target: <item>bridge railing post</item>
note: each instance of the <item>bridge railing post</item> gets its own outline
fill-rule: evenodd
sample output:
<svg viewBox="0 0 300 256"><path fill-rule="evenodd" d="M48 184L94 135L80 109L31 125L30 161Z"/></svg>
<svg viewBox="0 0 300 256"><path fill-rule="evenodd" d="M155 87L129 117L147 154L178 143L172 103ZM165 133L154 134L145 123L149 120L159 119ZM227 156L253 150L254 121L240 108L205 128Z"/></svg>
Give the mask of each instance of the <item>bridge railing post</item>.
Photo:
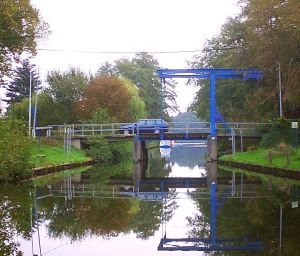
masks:
<svg viewBox="0 0 300 256"><path fill-rule="evenodd" d="M232 153L234 156L235 152L235 129L233 128L231 128L231 133L232 147Z"/></svg>
<svg viewBox="0 0 300 256"><path fill-rule="evenodd" d="M243 152L243 129L241 128L239 129L240 133L240 151Z"/></svg>

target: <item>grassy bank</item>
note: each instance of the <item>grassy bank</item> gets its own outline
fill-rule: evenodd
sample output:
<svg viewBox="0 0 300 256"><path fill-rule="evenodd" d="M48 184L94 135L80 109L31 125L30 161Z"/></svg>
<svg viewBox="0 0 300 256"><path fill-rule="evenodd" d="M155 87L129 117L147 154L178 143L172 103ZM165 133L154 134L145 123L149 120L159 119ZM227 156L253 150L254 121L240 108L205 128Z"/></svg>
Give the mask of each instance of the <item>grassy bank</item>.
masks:
<svg viewBox="0 0 300 256"><path fill-rule="evenodd" d="M288 155L286 150L270 149L260 149L241 153L237 153L233 155L229 155L221 156L220 159L250 164L263 165L261 166L275 167L282 168L290 170L296 170L300 171L300 147L296 150L291 150Z"/></svg>
<svg viewBox="0 0 300 256"><path fill-rule="evenodd" d="M62 143L53 141L49 142L50 141L46 142L35 142L33 145L31 150L32 156L31 160L35 168L36 167L41 167L46 166L57 165L65 163L76 163L83 162L90 159L86 155L84 151L77 149L72 147L71 150L70 154L66 154Z"/></svg>

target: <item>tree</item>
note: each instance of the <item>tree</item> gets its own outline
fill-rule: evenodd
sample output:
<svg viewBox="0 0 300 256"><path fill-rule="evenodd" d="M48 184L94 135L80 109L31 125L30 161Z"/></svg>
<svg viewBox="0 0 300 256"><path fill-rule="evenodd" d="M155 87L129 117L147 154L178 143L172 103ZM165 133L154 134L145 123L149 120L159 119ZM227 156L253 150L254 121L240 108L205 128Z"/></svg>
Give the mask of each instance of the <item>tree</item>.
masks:
<svg viewBox="0 0 300 256"><path fill-rule="evenodd" d="M300 111L300 91L298 86L300 70L299 62L300 58L300 50L298 46L300 41L300 22L299 15L300 1L267 1L241 0L240 2L244 5L241 16L247 29L245 36L247 44L248 59L256 66L264 67L266 84L262 90L254 95L256 99L261 102L268 102L278 114L278 99L279 95L278 88L278 68L280 63L282 75L282 83L285 85L283 98L284 102L284 116L292 118L299 117Z"/></svg>
<svg viewBox="0 0 300 256"><path fill-rule="evenodd" d="M41 18L37 9L36 9L31 5L30 0L2 0L0 6L0 76L0 80L10 73L13 64L19 61L21 54L25 52L29 55L34 55L36 52L36 47L38 40L45 38L48 33L48 26Z"/></svg>
<svg viewBox="0 0 300 256"><path fill-rule="evenodd" d="M79 121L76 117L75 106L83 97L83 93L88 82L88 79L84 72L78 69L71 67L70 69L64 72L58 71L52 71L48 74L47 79L48 85L49 83L49 88L44 91L50 95L55 106L56 111L59 112L60 118L59 124L65 123L67 124L76 123Z"/></svg>
<svg viewBox="0 0 300 256"><path fill-rule="evenodd" d="M28 137L27 129L23 122L11 117L0 118L0 182L11 182L20 181L25 179L31 177L30 150L30 140Z"/></svg>
<svg viewBox="0 0 300 256"><path fill-rule="evenodd" d="M30 87L31 89L31 93L36 92L42 88L41 86L41 82L38 75L35 65L31 64L28 59L26 59L21 62L21 66L16 68L14 72L14 76L13 80L7 83L6 88L6 97L9 99L5 99L3 100L9 104L11 104L16 102L20 102L23 98L28 97L29 97L30 93Z"/></svg>
<svg viewBox="0 0 300 256"><path fill-rule="evenodd" d="M76 106L78 118L82 120L88 120L93 112L97 111L100 109L105 109L109 112L109 116L115 118L117 121L122 122L128 121L128 112L130 100L130 94L125 85L119 78L110 76L95 76L88 84L84 91L82 99L78 101Z"/></svg>
<svg viewBox="0 0 300 256"><path fill-rule="evenodd" d="M64 124L65 120L65 116L61 114L61 110L60 105L54 102L51 96L47 93L44 92L37 95L33 93L32 99L36 100L36 96L37 98L36 121L36 126L44 126L56 124ZM12 116L24 121L24 122L28 122L28 118L29 113L28 112L29 98L24 98L21 102L17 102L10 106L7 111L7 115Z"/></svg>
<svg viewBox="0 0 300 256"><path fill-rule="evenodd" d="M127 78L131 80L138 88L139 95L145 103L145 107L149 118L153 118L164 117L168 116L168 110L176 111L177 107L175 102L176 98L176 94L174 89L176 84L172 80L161 83L155 71L159 68L159 62L146 52L140 52L131 60L125 58L115 61L114 65L107 63L103 64L98 70L98 74L111 74Z"/></svg>
<svg viewBox="0 0 300 256"><path fill-rule="evenodd" d="M131 120L135 121L146 116L145 103L139 95L139 89L133 84L131 80L127 79L123 78L125 79L121 79L124 83L131 97L130 99L128 113L129 120Z"/></svg>
<svg viewBox="0 0 300 256"><path fill-rule="evenodd" d="M263 0L259 1L249 0L240 0L242 11L240 15L234 19L230 19L222 26L221 33L217 36L208 41L204 52L200 55L195 57L190 63L190 67L194 68L201 67L228 68L259 67L263 72L263 79L258 83L228 80L218 82L216 93L217 95L217 103L226 120L230 120L234 121L239 120L265 120L266 116L270 118L278 117L278 100L279 96L278 83L278 68L280 63L282 76L283 90L284 116L288 117L299 118L300 108L300 91L297 85L299 80L300 68L299 64L300 52L298 45L300 40L300 20L298 14L298 10L300 7L299 1L275 1ZM195 81L199 88L199 92L191 108L199 114L207 114L209 83L201 81Z"/></svg>

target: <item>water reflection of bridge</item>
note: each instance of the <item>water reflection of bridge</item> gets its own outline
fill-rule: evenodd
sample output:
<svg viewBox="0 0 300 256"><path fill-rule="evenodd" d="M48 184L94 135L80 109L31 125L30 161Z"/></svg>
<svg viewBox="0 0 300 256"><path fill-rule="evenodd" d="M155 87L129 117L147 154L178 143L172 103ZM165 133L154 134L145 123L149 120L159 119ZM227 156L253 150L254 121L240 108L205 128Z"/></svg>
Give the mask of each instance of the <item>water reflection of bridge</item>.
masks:
<svg viewBox="0 0 300 256"><path fill-rule="evenodd" d="M193 188L208 187L209 185L207 177L197 177L199 178L191 177L146 177L148 178L143 178L139 180L138 186L139 188L143 187L158 188L156 187L173 188ZM234 178L234 180L230 177L222 176L224 177L218 177L218 185L230 185L234 182L234 183L239 183L243 182L243 184L260 184L260 182L256 180L243 178L243 181L241 177ZM121 178L113 177L109 179L108 184L115 185L130 185L134 186L135 185L133 180L129 178Z"/></svg>
<svg viewBox="0 0 300 256"><path fill-rule="evenodd" d="M67 200L71 200L74 198L114 198L125 199L136 198L142 200L161 201L170 194L179 193L174 189L179 188L186 188L185 192L181 191L180 193L187 193L189 197L196 194L198 199L210 199L210 188L207 184L207 177L197 178L147 178L142 180L137 188L135 186L132 179L124 178L112 178L106 185L100 184L90 185L92 184L82 184L75 182L71 176L66 176L63 184L48 185L48 194L39 197L39 199L45 197L63 197ZM263 193L259 190L261 183L256 180L249 180L241 177L235 179L233 175L233 179L229 177L220 177L218 185L219 191L223 198L254 198L271 197L272 193Z"/></svg>

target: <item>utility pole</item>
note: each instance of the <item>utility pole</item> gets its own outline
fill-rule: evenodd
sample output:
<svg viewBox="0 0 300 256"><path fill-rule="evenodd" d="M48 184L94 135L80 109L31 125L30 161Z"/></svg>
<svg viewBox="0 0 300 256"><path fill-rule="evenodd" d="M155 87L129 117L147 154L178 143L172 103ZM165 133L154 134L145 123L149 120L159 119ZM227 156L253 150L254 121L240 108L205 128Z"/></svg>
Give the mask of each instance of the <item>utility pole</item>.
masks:
<svg viewBox="0 0 300 256"><path fill-rule="evenodd" d="M282 87L281 74L281 70L280 61L279 64L279 71L278 76L279 82L278 80L279 86L279 113L281 119L283 117L282 110Z"/></svg>
<svg viewBox="0 0 300 256"><path fill-rule="evenodd" d="M28 134L30 137L31 133L31 104L32 92L31 94L32 86L32 81L31 72L30 70L29 88L29 108L28 112L29 110L28 126Z"/></svg>

